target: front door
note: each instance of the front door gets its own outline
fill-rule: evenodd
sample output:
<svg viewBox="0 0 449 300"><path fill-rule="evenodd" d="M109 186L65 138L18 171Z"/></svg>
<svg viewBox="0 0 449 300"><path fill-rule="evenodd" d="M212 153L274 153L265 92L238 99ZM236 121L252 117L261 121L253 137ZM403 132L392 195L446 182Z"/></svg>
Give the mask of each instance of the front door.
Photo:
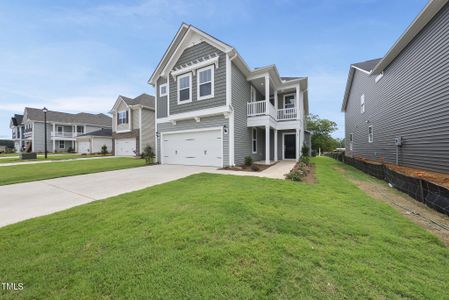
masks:
<svg viewBox="0 0 449 300"><path fill-rule="evenodd" d="M284 148L283 146L284 155L283 159L296 159L296 134L292 133L294 134L284 134Z"/></svg>

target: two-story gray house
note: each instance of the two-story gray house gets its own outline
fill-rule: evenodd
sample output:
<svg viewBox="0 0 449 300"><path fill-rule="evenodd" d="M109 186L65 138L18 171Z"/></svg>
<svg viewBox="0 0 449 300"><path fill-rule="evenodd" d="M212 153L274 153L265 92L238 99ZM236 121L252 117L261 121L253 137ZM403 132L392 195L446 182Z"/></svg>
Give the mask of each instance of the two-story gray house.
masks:
<svg viewBox="0 0 449 300"><path fill-rule="evenodd" d="M429 1L423 10L391 48L383 58L352 64L350 68L342 109L345 114L345 124L346 156L359 157L437 171L449 173L449 5L447 0Z"/></svg>
<svg viewBox="0 0 449 300"><path fill-rule="evenodd" d="M304 140L305 118L308 112L307 77L281 77L275 65L271 65L253 69L248 66L235 48L188 24L182 24L151 77L149 83L156 88L156 134L157 160L163 164L176 164L224 167L243 164L245 156L251 156L254 160L269 164L282 159L299 159Z"/></svg>
<svg viewBox="0 0 449 300"><path fill-rule="evenodd" d="M85 133L99 130L103 128L111 128L112 124L111 118L104 114L79 113L75 114L55 111L47 111L47 151L52 152L67 152L70 148L76 151L76 137ZM24 111L23 115L15 115L11 118L10 127L12 131L12 137L15 142L15 147L17 151L24 151L41 152L45 151L45 137L44 114L41 109L27 107Z"/></svg>
<svg viewBox="0 0 449 300"><path fill-rule="evenodd" d="M133 156L141 154L145 146L150 146L155 152L155 97L144 93L134 99L123 96L119 96L116 101L111 111L112 115L112 122L113 154L119 156Z"/></svg>

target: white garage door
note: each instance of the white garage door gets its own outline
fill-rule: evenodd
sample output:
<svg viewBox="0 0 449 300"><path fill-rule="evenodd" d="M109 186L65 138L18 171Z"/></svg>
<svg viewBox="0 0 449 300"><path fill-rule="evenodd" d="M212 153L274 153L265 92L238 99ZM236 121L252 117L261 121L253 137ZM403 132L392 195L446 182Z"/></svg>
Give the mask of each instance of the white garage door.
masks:
<svg viewBox="0 0 449 300"><path fill-rule="evenodd" d="M162 146L161 150L162 162L165 164L197 165L200 166L215 166L220 167L223 165L222 144L222 135L221 130L212 130L191 132L175 133L164 133L162 136Z"/></svg>
<svg viewBox="0 0 449 300"><path fill-rule="evenodd" d="M115 140L115 155L120 156L132 156L136 155L135 150L136 152L136 139L134 138L130 138L128 139L119 139Z"/></svg>
<svg viewBox="0 0 449 300"><path fill-rule="evenodd" d="M78 153L85 154L89 154L90 152L90 141L79 141L78 144Z"/></svg>

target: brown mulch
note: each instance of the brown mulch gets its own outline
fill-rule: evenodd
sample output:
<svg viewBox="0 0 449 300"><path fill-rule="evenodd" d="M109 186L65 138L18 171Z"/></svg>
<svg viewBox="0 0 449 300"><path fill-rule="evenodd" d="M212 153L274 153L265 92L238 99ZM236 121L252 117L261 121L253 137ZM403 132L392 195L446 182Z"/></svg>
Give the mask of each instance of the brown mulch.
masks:
<svg viewBox="0 0 449 300"><path fill-rule="evenodd" d="M440 238L447 247L449 247L449 216L440 213L428 207L422 203L417 201L406 194L389 187L388 184L379 181L373 178L367 181L363 181L347 176L348 179L374 199L381 201L391 206L403 215L418 225ZM341 173L345 175L347 171L340 167L336 169Z"/></svg>
<svg viewBox="0 0 449 300"><path fill-rule="evenodd" d="M273 165L252 164L258 167L258 169L259 170L255 171L251 168L251 166L242 165L238 166L228 167L221 168L221 170L241 171L250 172L260 172L272 166Z"/></svg>
<svg viewBox="0 0 449 300"><path fill-rule="evenodd" d="M411 177L420 178L448 188L449 188L449 174L442 173L430 171L425 170L411 167L402 166L398 166L394 164L386 163L385 166L394 171Z"/></svg>
<svg viewBox="0 0 449 300"><path fill-rule="evenodd" d="M302 178L302 181L309 184L314 184L318 183L318 182L315 175L316 169L315 171L316 167L313 163L309 165L309 171L306 176Z"/></svg>

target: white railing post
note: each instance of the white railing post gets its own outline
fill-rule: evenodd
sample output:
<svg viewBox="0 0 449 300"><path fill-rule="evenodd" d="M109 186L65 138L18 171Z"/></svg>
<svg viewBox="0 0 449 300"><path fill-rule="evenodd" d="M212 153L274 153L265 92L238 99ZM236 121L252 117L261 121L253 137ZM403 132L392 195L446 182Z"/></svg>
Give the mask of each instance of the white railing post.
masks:
<svg viewBox="0 0 449 300"><path fill-rule="evenodd" d="M270 85L269 74L266 74L265 77L265 94L266 110L266 114L268 114L268 107L270 96Z"/></svg>
<svg viewBox="0 0 449 300"><path fill-rule="evenodd" d="M267 125L265 127L265 153L265 164L268 165L270 164L270 127L271 126Z"/></svg>

